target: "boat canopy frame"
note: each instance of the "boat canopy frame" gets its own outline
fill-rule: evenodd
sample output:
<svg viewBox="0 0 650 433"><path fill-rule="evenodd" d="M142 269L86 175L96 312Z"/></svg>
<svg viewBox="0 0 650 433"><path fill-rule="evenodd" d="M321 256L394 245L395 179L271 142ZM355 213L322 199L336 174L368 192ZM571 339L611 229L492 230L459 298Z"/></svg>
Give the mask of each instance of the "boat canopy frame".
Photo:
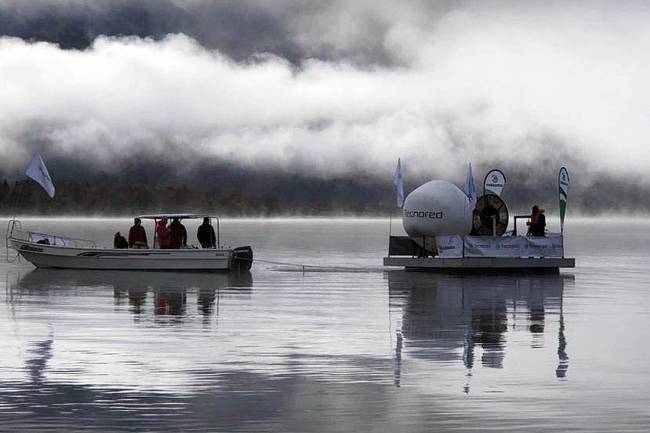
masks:
<svg viewBox="0 0 650 433"><path fill-rule="evenodd" d="M179 213L162 213L158 214L137 215L136 218L144 219L148 219L159 220L163 218L171 219L175 218L182 219L195 219L210 218L214 218L218 219L218 217L213 215L205 214L180 213Z"/></svg>
<svg viewBox="0 0 650 433"><path fill-rule="evenodd" d="M157 240L156 226L159 220L162 220L163 218L170 219L174 219L176 218L180 220L187 219L201 219L208 218L209 220L216 219L216 238L217 248L220 249L221 248L220 239L220 221L219 217L207 214L178 213L177 213L161 213L157 214L153 214L141 215L134 217L141 219L154 220L153 243L154 247L155 247Z"/></svg>
<svg viewBox="0 0 650 433"><path fill-rule="evenodd" d="M87 239L83 239L38 232L23 230L20 220L13 218L8 221L5 236L5 241L7 252L7 260L9 256L9 239L13 238L35 243L40 240L47 239L51 245L58 246L64 246L78 248L85 248L94 249L98 248L95 241ZM198 219L207 218L216 220L216 237L217 249L221 249L220 236L220 221L218 216L213 216L206 214L191 214L187 213L181 214L175 214L169 213L163 214L142 215L134 218L154 220L153 241L154 239L154 246L157 240L155 226L160 219L165 218L171 219L176 218L180 220L185 219Z"/></svg>

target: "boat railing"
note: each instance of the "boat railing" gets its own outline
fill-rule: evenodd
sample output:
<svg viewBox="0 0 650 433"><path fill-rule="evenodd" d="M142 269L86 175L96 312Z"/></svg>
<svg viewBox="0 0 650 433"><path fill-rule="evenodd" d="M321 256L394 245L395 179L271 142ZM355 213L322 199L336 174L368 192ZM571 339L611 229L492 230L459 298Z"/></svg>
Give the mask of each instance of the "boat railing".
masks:
<svg viewBox="0 0 650 433"><path fill-rule="evenodd" d="M8 237L14 239L37 243L40 242L50 245L71 247L78 248L97 248L95 241L91 240L75 238L57 235L29 231L23 230L18 221L15 221L11 226Z"/></svg>

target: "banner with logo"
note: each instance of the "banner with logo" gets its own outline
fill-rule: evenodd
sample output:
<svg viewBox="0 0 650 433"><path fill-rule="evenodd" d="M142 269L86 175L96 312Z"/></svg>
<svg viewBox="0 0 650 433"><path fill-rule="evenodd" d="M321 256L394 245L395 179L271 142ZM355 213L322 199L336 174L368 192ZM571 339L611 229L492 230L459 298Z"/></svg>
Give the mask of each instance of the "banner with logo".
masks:
<svg viewBox="0 0 650 433"><path fill-rule="evenodd" d="M551 234L543 237L519 236L464 236L441 236L435 238L440 259L441 258L481 257L563 257L563 237L559 234Z"/></svg>
<svg viewBox="0 0 650 433"><path fill-rule="evenodd" d="M568 171L565 167L562 167L559 172L558 178L559 188L559 199L561 231L563 234L563 229L566 211L567 201L570 184L570 180L569 176Z"/></svg>
<svg viewBox="0 0 650 433"><path fill-rule="evenodd" d="M436 236L436 247L438 252L438 256L442 258L447 258L462 257L463 243L463 237L459 235L450 235L448 236Z"/></svg>
<svg viewBox="0 0 650 433"><path fill-rule="evenodd" d="M541 237L525 236L503 236L499 237L483 236L469 236L465 237L465 257L562 257L563 253L563 240L561 235L556 234Z"/></svg>
<svg viewBox="0 0 650 433"><path fill-rule="evenodd" d="M488 194L492 194L500 196L504 187L506 183L506 178L504 174L501 170L497 169L493 169L488 172L484 179L483 192L484 195Z"/></svg>

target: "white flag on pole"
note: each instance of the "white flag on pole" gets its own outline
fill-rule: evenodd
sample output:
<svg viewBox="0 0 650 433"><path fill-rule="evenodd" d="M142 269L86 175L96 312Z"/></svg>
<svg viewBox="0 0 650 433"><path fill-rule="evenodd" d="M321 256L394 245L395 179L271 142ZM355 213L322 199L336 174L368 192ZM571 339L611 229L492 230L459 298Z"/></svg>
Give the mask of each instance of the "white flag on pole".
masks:
<svg viewBox="0 0 650 433"><path fill-rule="evenodd" d="M476 205L477 199L475 190L471 163L469 163L469 166L465 184L465 192L467 196L469 201L468 206L470 211L473 211Z"/></svg>
<svg viewBox="0 0 650 433"><path fill-rule="evenodd" d="M401 167L401 161L398 157L398 163L394 175L393 179L393 183L396 188L396 201L397 207L402 208L404 200L404 196L403 177Z"/></svg>
<svg viewBox="0 0 650 433"><path fill-rule="evenodd" d="M32 179L42 186L50 197L54 197L55 193L55 187L43 160L39 153L35 153L29 165L26 170L25 174Z"/></svg>
<svg viewBox="0 0 650 433"><path fill-rule="evenodd" d="M485 177L483 187L483 194L493 194L499 196L501 196L502 191L506 183L506 178L504 174L500 169L494 169L489 171Z"/></svg>

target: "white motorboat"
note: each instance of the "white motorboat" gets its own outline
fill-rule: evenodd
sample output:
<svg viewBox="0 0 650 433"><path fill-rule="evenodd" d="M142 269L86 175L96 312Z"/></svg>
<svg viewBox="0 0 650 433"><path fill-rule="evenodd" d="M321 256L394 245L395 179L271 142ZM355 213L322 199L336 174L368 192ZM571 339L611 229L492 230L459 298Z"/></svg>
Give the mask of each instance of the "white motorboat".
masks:
<svg viewBox="0 0 650 433"><path fill-rule="evenodd" d="M21 222L14 219L9 221L7 233L7 247L15 249L19 254L38 268L92 269L101 270L214 271L247 271L252 267L253 253L250 246L235 248L225 248L220 245L219 222L218 218L196 214L157 214L139 216L140 219L152 220L156 223L163 218L171 219L176 218L180 220L187 219L212 218L216 220L216 248L206 248L186 247L171 249L157 248L156 235L154 230L154 248L137 249L133 248L108 248L98 247L94 241L54 235L23 230Z"/></svg>

